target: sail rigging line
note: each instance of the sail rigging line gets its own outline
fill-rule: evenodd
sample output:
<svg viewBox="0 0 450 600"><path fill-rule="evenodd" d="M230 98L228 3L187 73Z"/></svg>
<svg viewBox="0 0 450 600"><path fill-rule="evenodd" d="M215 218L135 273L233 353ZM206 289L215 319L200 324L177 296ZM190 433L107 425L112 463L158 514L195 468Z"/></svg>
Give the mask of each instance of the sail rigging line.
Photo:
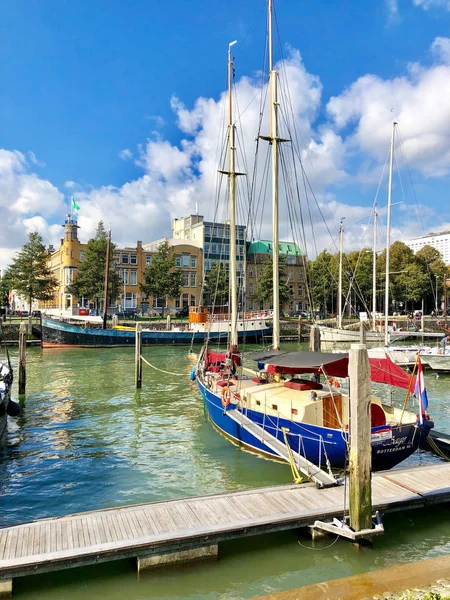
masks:
<svg viewBox="0 0 450 600"><path fill-rule="evenodd" d="M413 195L415 202L414 212L415 214L415 219L419 230L424 234L425 230L422 218L418 200L415 187L413 181L410 166L404 154L403 149L403 145L399 125L397 125L397 134L399 142L399 150L408 174L409 180L412 190ZM426 265L429 282L431 285L432 292L435 304L437 303L437 290L433 286L434 283L433 280L435 276L431 270L429 265L427 262Z"/></svg>
<svg viewBox="0 0 450 600"><path fill-rule="evenodd" d="M399 142L399 148L401 156L406 167L413 194L415 201L415 212L416 220L423 234L425 230L422 219L415 187L413 181L410 166L404 154L403 150L403 146L401 134L400 129L398 124L397 129L397 134Z"/></svg>

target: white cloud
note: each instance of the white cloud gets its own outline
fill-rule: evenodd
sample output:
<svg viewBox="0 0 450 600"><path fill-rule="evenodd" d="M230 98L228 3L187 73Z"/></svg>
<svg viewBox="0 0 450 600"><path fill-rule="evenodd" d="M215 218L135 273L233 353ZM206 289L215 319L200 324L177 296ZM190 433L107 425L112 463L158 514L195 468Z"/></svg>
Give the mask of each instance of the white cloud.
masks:
<svg viewBox="0 0 450 600"><path fill-rule="evenodd" d="M394 25L399 23L400 19L398 4L398 0L385 0L387 12L388 24L390 25Z"/></svg>
<svg viewBox="0 0 450 600"><path fill-rule="evenodd" d="M413 64L406 75L390 80L384 80L373 75L365 75L361 77L339 96L331 98L327 106L327 110L337 130L351 129L344 141L348 150L373 159L379 163L385 159L393 115L398 122L403 140L403 152L409 164L427 177L440 177L450 173L450 105L440 100L450 94L450 65L435 64L427 69L418 64ZM441 58L449 40L438 38L433 43L433 48L439 48Z"/></svg>
<svg viewBox="0 0 450 600"><path fill-rule="evenodd" d="M433 8L442 8L450 10L450 0L413 0L414 5L422 8L426 10Z"/></svg>
<svg viewBox="0 0 450 600"><path fill-rule="evenodd" d="M431 46L431 51L433 55L437 62L441 62L445 64L450 65L450 38L436 37Z"/></svg>
<svg viewBox="0 0 450 600"><path fill-rule="evenodd" d="M300 140L302 163L319 204L319 208L312 202L311 215L313 226L308 237L308 253L332 245L328 230L337 233L340 217L346 217L348 223L362 222L351 228L348 238L348 248L371 243L367 238L369 208L361 203L346 203L339 198L341 191L355 190L356 195L362 184L375 190L388 149L393 107L400 124L404 153L413 169L426 178L439 178L450 174L450 105L441 99L450 96L449 38L436 38L430 50L436 62L427 69L417 63L411 65L405 75L386 81L372 74L365 74L340 94L330 99L324 107L321 80L306 70L298 51L288 48L286 61L277 65L281 82L287 77L290 81L289 96L280 91L280 138ZM127 147L118 154L122 159L133 159L142 169L141 176L120 186L105 185L95 189L70 180L63 185L70 194L75 193L79 206L80 239L85 242L92 236L99 220L111 224L114 241L119 245L135 245L137 240L148 242L170 234L171 219L194 212L196 202L206 218L213 218L219 157L223 154L226 128L226 94L222 93L218 99L199 97L190 109L177 97L172 97L171 104L182 138L177 146L156 133L134 152ZM52 183L33 172L34 165L41 165L32 153L0 150L0 207L4 216L0 233L0 264L25 241L26 232L32 229L39 231L47 244L58 244L64 215L63 195ZM269 135L269 119L266 110L260 125L260 74L236 79L237 150L240 159L237 170L248 171L248 178L239 178L239 191L252 181L252 166L255 153L254 137L257 133ZM270 237L270 178L262 222L255 225L262 236ZM281 211L281 236L287 238L292 237L286 208ZM402 231L408 237L416 225L407 213L402 219ZM264 164L270 148L265 141L259 141L259 167ZM285 125L288 116L294 118L296 128L288 130ZM290 144L283 144L283 160L290 155ZM291 184L303 188L300 168L297 182ZM425 217L433 217L433 208L429 206ZM324 214L326 224L321 220L320 211ZM242 211L238 220L245 222ZM217 218L227 218L220 211ZM264 180L260 171L258 182ZM396 2L389 4L394 11Z"/></svg>
<svg viewBox="0 0 450 600"><path fill-rule="evenodd" d="M127 149L123 149L119 154L119 157L123 160L130 160L133 156L133 154L130 149L126 148Z"/></svg>

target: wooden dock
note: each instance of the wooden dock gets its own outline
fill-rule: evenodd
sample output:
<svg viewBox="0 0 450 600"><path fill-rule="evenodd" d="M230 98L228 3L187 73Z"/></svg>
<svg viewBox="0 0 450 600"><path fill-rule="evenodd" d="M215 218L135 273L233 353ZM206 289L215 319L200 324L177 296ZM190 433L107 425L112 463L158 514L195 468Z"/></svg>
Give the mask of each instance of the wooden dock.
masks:
<svg viewBox="0 0 450 600"><path fill-rule="evenodd" d="M138 505L83 513L58 518L41 520L0 530L0 589L7 592L13 578L16 577L125 558L136 557L146 567L145 561L156 564L158 555L177 556L196 551L198 556L206 549L206 555L217 554L217 544L229 539L296 528L313 524L316 519L327 520L335 516L340 518L348 504L344 497L344 486L319 489L312 484L279 486L229 493ZM417 508L450 501L450 464L430 464L424 466L406 469L398 469L374 474L372 501L374 510L386 512Z"/></svg>

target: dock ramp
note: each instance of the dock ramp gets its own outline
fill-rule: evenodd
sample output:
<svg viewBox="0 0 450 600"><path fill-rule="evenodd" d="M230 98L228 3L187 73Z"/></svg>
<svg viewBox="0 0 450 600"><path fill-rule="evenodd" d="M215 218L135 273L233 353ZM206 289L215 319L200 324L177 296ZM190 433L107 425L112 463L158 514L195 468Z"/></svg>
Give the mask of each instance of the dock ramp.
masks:
<svg viewBox="0 0 450 600"><path fill-rule="evenodd" d="M241 412L235 409L225 411L226 414L243 428L253 435L257 439L265 444L275 452L278 457L290 464L290 460L289 451L284 443L248 418ZM296 464L300 471L309 477L315 483L317 487L324 488L334 486L338 483L335 477L327 473L298 453L290 449Z"/></svg>

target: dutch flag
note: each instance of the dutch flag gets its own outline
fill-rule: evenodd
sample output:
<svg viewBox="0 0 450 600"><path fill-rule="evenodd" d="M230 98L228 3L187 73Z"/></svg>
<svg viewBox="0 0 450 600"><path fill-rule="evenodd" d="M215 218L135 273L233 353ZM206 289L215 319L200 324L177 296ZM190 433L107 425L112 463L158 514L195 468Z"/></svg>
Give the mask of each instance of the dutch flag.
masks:
<svg viewBox="0 0 450 600"><path fill-rule="evenodd" d="M420 423L423 423L425 413L428 406L428 402L427 393L424 381L423 369L420 357L419 355L418 360L417 371L417 375L415 387L414 392L417 396L419 400L419 413Z"/></svg>

